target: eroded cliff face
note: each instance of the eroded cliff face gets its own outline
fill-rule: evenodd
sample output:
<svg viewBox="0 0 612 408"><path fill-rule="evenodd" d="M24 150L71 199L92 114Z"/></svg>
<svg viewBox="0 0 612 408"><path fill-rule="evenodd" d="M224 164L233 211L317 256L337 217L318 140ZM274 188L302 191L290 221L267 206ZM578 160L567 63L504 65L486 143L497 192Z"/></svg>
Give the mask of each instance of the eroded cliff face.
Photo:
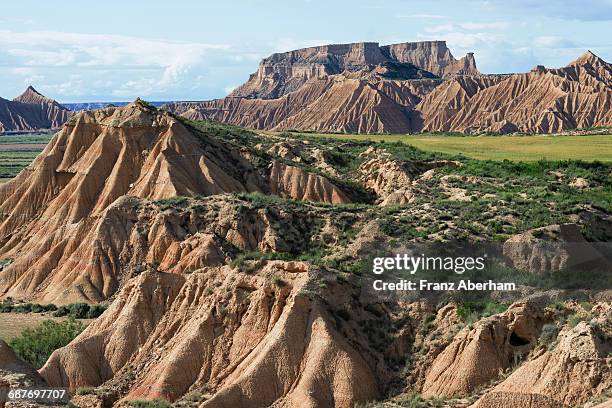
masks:
<svg viewBox="0 0 612 408"><path fill-rule="evenodd" d="M478 79L472 85L471 80L463 78L453 79L433 91L418 105L417 110L423 112L424 130L441 130L471 133L490 132L508 133L517 131L529 133L551 133L576 128L584 128L596 126L612 126L612 82L611 78L612 66L588 51L577 60L565 67L557 69L547 69L539 66L527 74L514 74L509 76ZM438 112L433 108L438 103L451 109Z"/></svg>
<svg viewBox="0 0 612 408"><path fill-rule="evenodd" d="M374 43L316 47L275 55L263 61L258 72L226 98L214 101L169 104L169 110L191 119L213 119L258 129L279 130L289 129L359 133L399 133L425 131L441 131L471 133L552 133L577 128L612 126L612 104L611 65L589 51L566 67L551 70L540 66L525 74L497 75L482 75L477 71L472 53L456 61L443 41L394 44L381 47Z"/></svg>
<svg viewBox="0 0 612 408"><path fill-rule="evenodd" d="M0 132L5 131L27 131L43 129L59 128L72 116L72 112L62 106L52 99L46 97L37 92L34 88L30 86L22 94L11 101L0 98Z"/></svg>
<svg viewBox="0 0 612 408"><path fill-rule="evenodd" d="M208 400L201 406L208 407L239 406L336 407L351 407L357 402L376 398L379 386L368 360L372 356L362 355L340 332L328 305L309 293L310 288L318 286L325 274L302 263L271 262L259 267L254 272L246 273L228 267L208 268L189 275L146 273L132 280L121 293L104 317L92 325L69 346L56 352L40 372L49 384L75 389L80 386L98 386L108 381L107 390L116 392L118 384L123 383L127 393L113 396L130 399L163 397L172 400L206 385ZM330 289L342 297L334 285Z"/></svg>
<svg viewBox="0 0 612 408"><path fill-rule="evenodd" d="M338 280L333 271L302 262L250 261L240 265L199 268L188 274L144 272L128 281L107 312L69 345L56 351L39 372L48 384L70 388L97 387L93 397L100 406L121 406L121 401L164 398L176 402L176 406L227 407L277 406L282 407L347 407L377 399L389 390L389 384L406 384L424 397L453 406L481 408L570 407L604 399L612 384L610 373L610 308L608 302L596 303L589 313L573 302L562 303L569 312L591 315L574 328L560 321L561 332L552 344L542 330L559 319L547 305L556 295L551 293L511 305L508 310L465 326L457 316L457 304L450 303L439 308L427 301L380 302L361 293L355 279ZM374 406L382 408L408 400L400 395ZM433 315L431 328L422 321ZM402 359L410 359L404 370Z"/></svg>
<svg viewBox="0 0 612 408"><path fill-rule="evenodd" d="M447 47L445 41L423 41L421 42L412 42L393 44L381 47L382 53L392 59L404 63L409 63L443 78L455 75L479 75L473 52L458 60L453 56L451 52Z"/></svg>
<svg viewBox="0 0 612 408"><path fill-rule="evenodd" d="M232 97L206 102L176 103L167 106L170 111L192 120L210 119L256 129L284 130L289 129L307 129L321 131L368 133L401 132L420 127L421 120L412 110L424 95L440 84L438 79L424 79L417 82L398 80L386 80L369 71L367 81L360 77L360 73L346 73L308 80L295 91L276 99L267 100Z"/></svg>
<svg viewBox="0 0 612 408"><path fill-rule="evenodd" d="M541 407L553 406L571 407L583 404L608 392L612 384L611 360L609 354L612 349L611 345L605 341L608 332L602 332L598 325L583 322L572 328L567 328L559 335L558 344L551 350L540 350L506 379L487 393L475 404L473 408L497 408L502 403L517 405L531 399L539 401L532 406Z"/></svg>
<svg viewBox="0 0 612 408"><path fill-rule="evenodd" d="M59 132L35 161L14 179L0 187L0 251L3 257L16 260L0 272L0 291L4 296L29 297L48 302L66 303L79 300L94 302L108 298L118 289L122 276L120 257L142 239L133 228L139 217L139 206L125 197L160 200L178 196L205 196L241 192L266 192L288 198L336 203L346 203L351 201L348 195L323 175L308 173L305 169L253 157L236 146L189 128L167 113L152 109L138 101L123 108L112 108L79 114ZM169 245L167 234L153 234L147 245ZM210 240L194 238L194 245L213 245ZM162 262L154 255L148 262ZM163 226L148 225L155 231Z"/></svg>
<svg viewBox="0 0 612 408"><path fill-rule="evenodd" d="M377 42L362 43L338 44L307 48L276 54L262 60L256 73L252 74L247 82L230 93L229 97L241 97L263 99L274 99L295 91L310 79L332 76L345 72L370 71L382 66L394 65L395 71L399 73L400 68L413 69L404 79L441 77L454 74L478 74L473 57L466 57L470 60L455 60L443 41L433 42L404 43L381 47Z"/></svg>
<svg viewBox="0 0 612 408"><path fill-rule="evenodd" d="M611 240L612 220L603 207L587 201L591 196L576 194L571 207L562 205L569 191L592 192L595 198L605 192L610 168L583 163L555 164L548 175L537 175L508 163L496 163L494 175L469 160L422 152L408 145L315 138L252 132L221 124L187 122L138 100L129 106L82 113L66 124L37 160L14 180L0 188L0 296L40 303L106 302L110 308L69 345L54 352L39 374L50 385L85 389L72 402L81 408L125 407L131 400L165 398L179 407L354 407L376 399L375 408L405 404L417 394L437 405L446 398L449 406L495 408L576 406L603 399L610 388L612 316L609 291L538 290L524 285L514 294L492 293L487 313L469 309L470 303L444 293L422 297L406 291L391 295L370 290L373 278L366 260L373 254L406 251L407 245L435 241L505 239L504 254L512 264L543 279L571 264L567 242L598 241ZM523 189L542 192L537 213L533 215ZM467 81L459 98L472 98L485 84ZM531 230L524 226L544 220L560 223ZM15 363L0 343L0 378L3 360ZM556 261L534 264L534 257L545 260L544 247ZM569 301L578 294L590 302ZM592 253L605 261L607 252ZM518 213L527 221L519 227Z"/></svg>

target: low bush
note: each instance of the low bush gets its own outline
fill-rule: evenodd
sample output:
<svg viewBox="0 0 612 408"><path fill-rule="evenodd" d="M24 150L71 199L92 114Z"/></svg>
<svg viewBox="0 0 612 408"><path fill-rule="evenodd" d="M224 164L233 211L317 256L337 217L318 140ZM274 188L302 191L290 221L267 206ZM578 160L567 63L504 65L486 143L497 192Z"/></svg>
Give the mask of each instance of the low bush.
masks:
<svg viewBox="0 0 612 408"><path fill-rule="evenodd" d="M157 399L153 400L134 400L126 402L131 406L137 408L170 408L171 404L164 399Z"/></svg>
<svg viewBox="0 0 612 408"><path fill-rule="evenodd" d="M63 347L69 343L79 334L84 330L85 326L80 322L71 318L62 322L58 322L51 320L45 320L36 328L24 330L21 335L11 340L10 346L21 359L28 362L38 369L42 367L54 350Z"/></svg>
<svg viewBox="0 0 612 408"><path fill-rule="evenodd" d="M79 395L87 395L94 394L95 392L95 388L91 387L79 387L76 392L78 396Z"/></svg>
<svg viewBox="0 0 612 408"><path fill-rule="evenodd" d="M91 319L99 317L106 309L106 306L102 305L89 305L85 303L75 303L77 304L72 304L61 306L51 314L55 317L61 317L68 316L77 319Z"/></svg>
<svg viewBox="0 0 612 408"><path fill-rule="evenodd" d="M545 324L542 328L541 334L538 340L538 344L547 347L547 349L553 348L558 336L559 332L559 327L555 324Z"/></svg>
<svg viewBox="0 0 612 408"><path fill-rule="evenodd" d="M508 308L508 304L491 301L467 301L459 304L457 308L457 315L462 322L466 324L471 324L484 317L487 317L504 312Z"/></svg>

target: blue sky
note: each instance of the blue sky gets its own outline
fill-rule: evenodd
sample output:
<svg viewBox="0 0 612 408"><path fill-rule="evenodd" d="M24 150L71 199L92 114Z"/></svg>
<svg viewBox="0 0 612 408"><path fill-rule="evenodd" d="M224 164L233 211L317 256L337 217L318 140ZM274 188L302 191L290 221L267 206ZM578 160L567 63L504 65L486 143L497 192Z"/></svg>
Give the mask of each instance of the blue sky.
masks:
<svg viewBox="0 0 612 408"><path fill-rule="evenodd" d="M238 1L118 1L90 2L66 0L54 2L22 0L3 3L0 20L0 96L13 99L30 83L46 95L63 102L134 100L138 96L151 100L199 100L221 97L248 78L261 58L275 52L328 43L375 41L382 44L422 40L446 40L456 58L473 50L480 71L488 73L525 71L538 64L554 67L565 65L589 48L608 61L612 61L612 0L553 1L537 0L485 0L444 1L380 0L322 1L317 0L273 1L246 0Z"/></svg>

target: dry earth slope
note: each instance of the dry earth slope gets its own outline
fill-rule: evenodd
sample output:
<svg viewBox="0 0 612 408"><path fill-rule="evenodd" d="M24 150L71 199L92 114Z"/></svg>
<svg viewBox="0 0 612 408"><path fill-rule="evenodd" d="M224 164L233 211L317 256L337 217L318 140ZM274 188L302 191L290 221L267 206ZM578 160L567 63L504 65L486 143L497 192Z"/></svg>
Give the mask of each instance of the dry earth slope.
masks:
<svg viewBox="0 0 612 408"><path fill-rule="evenodd" d="M65 108L55 101L42 95L30 85L22 94L11 101L0 98L0 132L7 131L30 131L34 130L58 128L72 116L72 112Z"/></svg>
<svg viewBox="0 0 612 408"><path fill-rule="evenodd" d="M0 300L9 297L40 303L109 302L109 309L70 344L55 351L39 373L47 384L81 391L72 401L81 408L120 407L133 400L166 398L177 407L347 408L386 398L372 407L407 404L417 393L431 401L420 403L481 407L566 407L606 400L612 386L612 311L609 292L560 290L540 292L526 285L514 294L495 293L485 313L479 309L465 311L471 303L445 295L418 298L406 292L391 296L371 292L372 275L363 261L375 251L405 251L408 243L459 239L479 242L504 239L503 251L512 265L532 265L537 255L549 250L552 259L521 275L542 281L559 272L562 262L571 264L571 245L586 245L606 265L605 255L595 244L612 240L612 218L602 197L609 191L610 165L594 163L491 163L429 154L403 144L306 140L284 135L263 135L213 123L192 123L138 100L128 106L81 113L68 121L40 156L15 179L0 188ZM520 195L526 192L539 194L537 201Z"/></svg>
<svg viewBox="0 0 612 408"><path fill-rule="evenodd" d="M165 199L177 196L204 196L235 192L271 192L287 198L335 203L351 202L349 196L323 175L309 173L298 167L272 161L264 163L235 146L205 135L197 135L169 114L147 107L140 101L123 108L113 108L81 113L65 125L33 163L14 179L0 187L0 254L15 261L0 271L0 293L5 296L60 303L83 300L96 302L106 299L116 291L121 280L120 261L141 244L143 231L135 235L131 227L138 218L140 203L128 199L116 200L123 196L153 200ZM146 240L159 242L163 253L171 243L166 233L167 222L161 217L152 227ZM183 236L187 233L178 225L176 235ZM143 253L142 257L157 258L153 254ZM213 245L205 239L203 245ZM152 241L147 246L155 247Z"/></svg>
<svg viewBox="0 0 612 408"><path fill-rule="evenodd" d="M432 42L403 43L384 46L373 43L342 44L308 48L273 55L262 60L256 73L252 74L248 81L225 98L211 101L167 104L169 110L191 119L211 119L257 129L280 130L294 129L327 132L374 133L399 133L423 131L445 131L469 133L551 133L569 129L612 126L612 66L589 51L566 67L551 69L540 66L525 74L483 75L477 71L473 53L456 61L443 41Z"/></svg>

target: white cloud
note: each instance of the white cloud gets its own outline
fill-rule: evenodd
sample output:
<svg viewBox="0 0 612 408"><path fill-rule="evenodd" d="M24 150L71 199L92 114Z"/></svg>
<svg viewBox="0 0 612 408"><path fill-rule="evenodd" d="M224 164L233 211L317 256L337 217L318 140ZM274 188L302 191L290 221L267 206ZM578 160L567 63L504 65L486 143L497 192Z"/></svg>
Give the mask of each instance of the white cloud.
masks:
<svg viewBox="0 0 612 408"><path fill-rule="evenodd" d="M19 32L0 30L0 51L0 62L3 58L3 54L16 65L22 67L42 67L67 66L100 69L106 67L111 70L148 69L148 76L144 78L130 79L116 89L114 95L140 94L145 95L153 91L162 91L178 84L189 70L201 63L210 51L228 51L229 45L149 39L116 35L104 35L41 31ZM65 86L77 86L73 80L55 86L59 93L65 94Z"/></svg>
<svg viewBox="0 0 612 408"><path fill-rule="evenodd" d="M311 47L318 46L325 44L331 44L335 41L327 40L299 40L292 38L281 38L273 42L269 43L269 47L276 53L289 51L290 50L294 50Z"/></svg>
<svg viewBox="0 0 612 408"><path fill-rule="evenodd" d="M228 94L230 93L237 88L237 85L229 85L231 86L226 86L224 89L224 91Z"/></svg>
<svg viewBox="0 0 612 408"><path fill-rule="evenodd" d="M466 30L479 30L500 29L504 29L509 27L509 23L502 21L497 22L483 23L470 22L462 23L458 24L458 26Z"/></svg>
<svg viewBox="0 0 612 408"><path fill-rule="evenodd" d="M549 48L584 48L584 45L579 44L574 41L558 36L541 36L535 38L533 43L536 47Z"/></svg>
<svg viewBox="0 0 612 408"><path fill-rule="evenodd" d="M450 17L444 15L430 14L410 14L408 15L399 15L396 17L401 18L407 18L422 19L435 20L446 19Z"/></svg>
<svg viewBox="0 0 612 408"><path fill-rule="evenodd" d="M553 1L531 0L514 0L510 2L506 0L488 0L484 2L481 0L472 0L480 4L484 3L488 6L499 7L504 9L508 7L521 14L527 13L567 20L592 21L607 21L612 20L612 0L557 0Z"/></svg>
<svg viewBox="0 0 612 408"><path fill-rule="evenodd" d="M538 64L542 64L552 67L563 66L579 56L582 51L576 49L586 49L587 47L583 45L559 36L542 36L527 40L513 38L508 31L500 29L508 25L504 22L499 21L490 23L457 23L426 27L423 32L417 35L418 39L425 40L445 39L449 48L456 57L462 56L467 52L474 52L477 64L481 72L492 73L524 72Z"/></svg>
<svg viewBox="0 0 612 408"><path fill-rule="evenodd" d="M426 27L425 30L427 32L436 33L454 31L460 30L463 31L474 31L497 30L502 30L507 28L510 26L508 22L500 21L495 22L489 22L485 23L479 22L450 23L449 23Z"/></svg>

